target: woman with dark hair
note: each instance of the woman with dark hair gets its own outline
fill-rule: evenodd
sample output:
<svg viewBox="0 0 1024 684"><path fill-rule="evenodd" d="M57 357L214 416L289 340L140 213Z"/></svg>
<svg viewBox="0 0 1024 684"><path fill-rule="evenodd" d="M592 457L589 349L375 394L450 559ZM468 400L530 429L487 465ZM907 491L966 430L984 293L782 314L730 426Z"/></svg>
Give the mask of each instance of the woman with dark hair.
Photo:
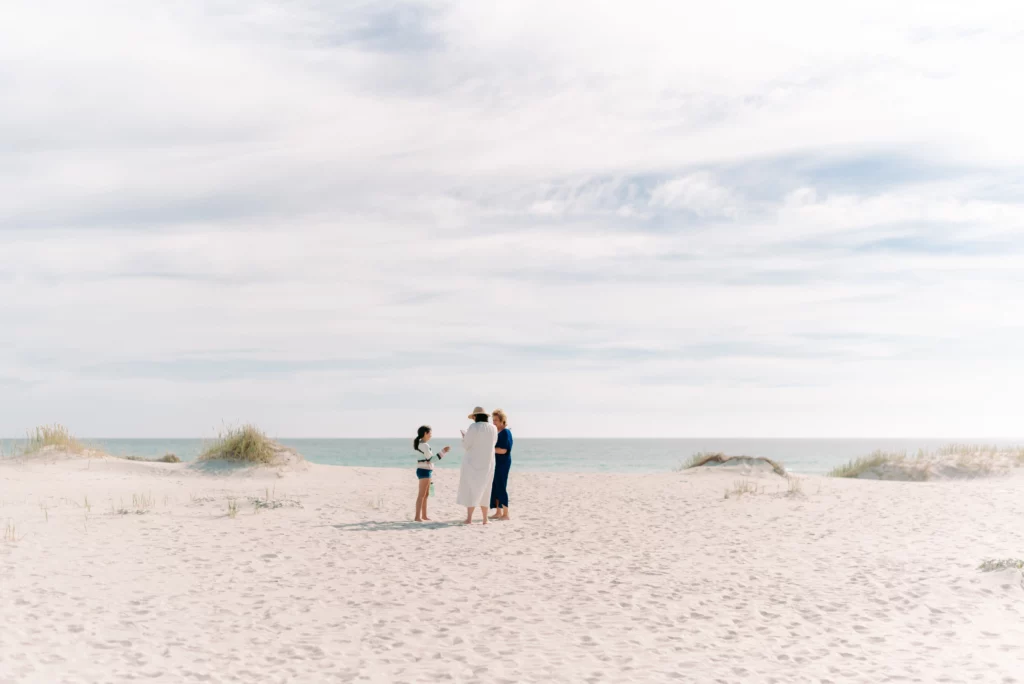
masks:
<svg viewBox="0 0 1024 684"><path fill-rule="evenodd" d="M432 435L432 431L430 426L425 425L418 428L417 435L413 442L417 463L418 490L416 504L415 521L429 521L427 514L427 502L433 470L433 461L435 457L428 443ZM450 447L446 446L436 456L439 460L449 451Z"/></svg>
<svg viewBox="0 0 1024 684"><path fill-rule="evenodd" d="M507 484L510 467L513 441L512 434L508 428L508 421L507 416L503 410L497 408L492 414L493 423L498 433L495 448L495 469L491 497L491 503L496 510L493 520L509 520L509 516Z"/></svg>
<svg viewBox="0 0 1024 684"><path fill-rule="evenodd" d="M497 438L497 429L489 423L489 414L481 407L475 407L468 417L475 421L467 430L462 431L464 454L461 467L457 503L467 508L467 517L464 524L471 524L474 507L481 507L484 525L488 523L488 509L495 468L495 454L494 449Z"/></svg>

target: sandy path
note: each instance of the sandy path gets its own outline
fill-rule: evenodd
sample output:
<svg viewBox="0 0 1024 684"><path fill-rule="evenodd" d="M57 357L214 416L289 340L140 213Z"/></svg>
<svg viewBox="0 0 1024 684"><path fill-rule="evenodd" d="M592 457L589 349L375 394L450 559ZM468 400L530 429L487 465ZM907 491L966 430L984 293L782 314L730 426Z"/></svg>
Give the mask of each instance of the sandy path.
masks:
<svg viewBox="0 0 1024 684"><path fill-rule="evenodd" d="M0 523L14 522L20 541L0 543L0 682L367 682L734 681L752 682L1024 681L1024 592L1017 571L986 575L975 568L986 557L1024 556L1024 478L938 484L805 479L804 498L787 497L785 480L763 476L761 494L723 499L737 477L729 474L597 475L515 473L510 480L514 521L464 528L454 501L457 473L441 470L431 510L434 524L409 523L416 478L408 471L320 466L282 478L212 477L177 466L94 460L20 464L0 461ZM265 487L274 487L274 498L302 504L258 512L242 497L237 518L227 517L227 496L265 496ZM110 507L131 509L132 494L153 496L148 514L117 514Z"/></svg>

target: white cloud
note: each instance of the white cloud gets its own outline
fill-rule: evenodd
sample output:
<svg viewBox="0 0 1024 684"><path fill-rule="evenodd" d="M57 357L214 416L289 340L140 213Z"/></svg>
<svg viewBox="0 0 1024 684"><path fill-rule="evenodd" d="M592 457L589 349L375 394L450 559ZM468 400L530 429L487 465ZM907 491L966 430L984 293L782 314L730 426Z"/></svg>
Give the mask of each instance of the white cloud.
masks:
<svg viewBox="0 0 1024 684"><path fill-rule="evenodd" d="M425 419L453 433L466 403L501 401L526 434L711 434L734 435L1012 433L1018 424L998 380L1024 368L1015 346L992 343L1019 333L1008 314L1024 294L1018 266L1024 244L1024 190L1019 181L1024 100L1006 85L1005 70L1022 59L1019 3L720 3L693 10L672 2L588 3L353 2L89 3L50 0L0 6L0 317L0 435L58 419L84 434L199 434L225 419L257 419L281 435L401 434ZM639 416L636 405L665 406Z"/></svg>
<svg viewBox="0 0 1024 684"><path fill-rule="evenodd" d="M736 217L738 202L729 190L716 183L707 172L691 174L664 182L653 188L650 194L650 205L662 209L672 209L692 212L700 217Z"/></svg>

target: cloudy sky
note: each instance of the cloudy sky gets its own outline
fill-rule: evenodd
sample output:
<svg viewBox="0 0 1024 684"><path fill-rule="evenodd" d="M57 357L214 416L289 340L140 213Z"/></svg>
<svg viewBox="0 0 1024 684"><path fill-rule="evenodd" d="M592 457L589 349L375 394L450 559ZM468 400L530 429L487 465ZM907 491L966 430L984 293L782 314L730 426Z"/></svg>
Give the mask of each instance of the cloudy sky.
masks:
<svg viewBox="0 0 1024 684"><path fill-rule="evenodd" d="M453 435L474 403L505 407L519 436L1024 436L1024 96L1017 71L1024 62L1024 4L1017 2L622 1L508 2L261 0L110 1L14 0L0 7L0 436L58 420L83 436L210 436L220 424L254 421L277 436L409 436L422 421Z"/></svg>

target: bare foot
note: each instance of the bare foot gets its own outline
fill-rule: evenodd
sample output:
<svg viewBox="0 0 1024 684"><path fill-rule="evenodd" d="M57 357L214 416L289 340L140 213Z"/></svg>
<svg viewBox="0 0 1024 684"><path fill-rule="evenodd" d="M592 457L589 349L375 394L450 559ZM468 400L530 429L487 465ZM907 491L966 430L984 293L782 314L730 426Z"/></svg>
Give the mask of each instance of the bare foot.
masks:
<svg viewBox="0 0 1024 684"><path fill-rule="evenodd" d="M472 521L471 519L467 519L462 523L468 525L472 523Z"/></svg>
<svg viewBox="0 0 1024 684"><path fill-rule="evenodd" d="M421 519L424 521L431 521L431 519L425 516Z"/></svg>
<svg viewBox="0 0 1024 684"><path fill-rule="evenodd" d="M422 521L421 518L415 518L414 521L416 522L420 522Z"/></svg>

